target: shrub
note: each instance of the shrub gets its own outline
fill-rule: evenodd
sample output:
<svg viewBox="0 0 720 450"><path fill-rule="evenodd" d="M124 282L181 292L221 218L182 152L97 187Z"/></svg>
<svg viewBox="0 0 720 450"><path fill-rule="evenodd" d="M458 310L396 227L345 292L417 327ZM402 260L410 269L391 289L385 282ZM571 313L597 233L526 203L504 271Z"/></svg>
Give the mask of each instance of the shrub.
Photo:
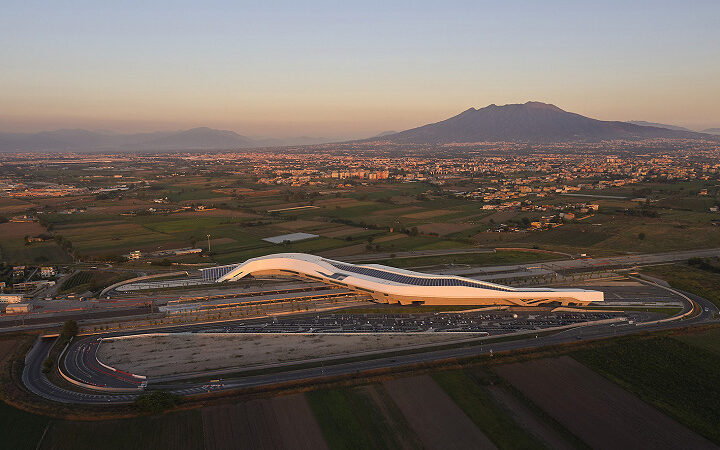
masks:
<svg viewBox="0 0 720 450"><path fill-rule="evenodd" d="M181 401L181 397L175 394L161 390L157 390L139 396L134 402L134 405L139 411L146 412L153 414L159 414L178 405Z"/></svg>
<svg viewBox="0 0 720 450"><path fill-rule="evenodd" d="M45 359L42 365L42 372L44 373L48 373L51 371L54 364L54 359L50 357L46 359Z"/></svg>
<svg viewBox="0 0 720 450"><path fill-rule="evenodd" d="M67 320L63 325L62 333L61 334L66 337L72 337L76 336L79 330L78 326L76 321L72 320Z"/></svg>

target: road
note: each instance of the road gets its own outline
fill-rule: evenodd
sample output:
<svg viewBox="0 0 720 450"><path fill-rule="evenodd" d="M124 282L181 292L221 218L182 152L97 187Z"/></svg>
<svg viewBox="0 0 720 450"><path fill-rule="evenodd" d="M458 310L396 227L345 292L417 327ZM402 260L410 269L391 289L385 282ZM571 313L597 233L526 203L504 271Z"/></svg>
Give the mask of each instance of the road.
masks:
<svg viewBox="0 0 720 450"><path fill-rule="evenodd" d="M562 274L569 274L582 272L603 271L635 267L637 266L668 263L687 260L693 258L720 257L720 248L712 249L679 251L649 254L628 255L596 258L586 258L545 262L528 263L514 265L466 268L462 267L454 267L436 272L444 274L466 275L507 273L540 269L546 271Z"/></svg>
<svg viewBox="0 0 720 450"><path fill-rule="evenodd" d="M714 315L720 312L711 302L692 294L684 293L699 305L699 313L695 316L675 322L664 322L642 325L628 323L580 327L549 335L543 335L517 340L482 344L450 349L425 351L420 353L387 357L259 375L230 378L214 384L201 381L175 382L168 383L148 381L150 389L166 389L181 395L191 395L214 391L263 386L281 383L358 373L379 369L393 368L454 358L468 357L501 352L531 349L570 342L633 334L639 332L663 330L715 322ZM50 383L41 371L42 362L50 350L53 339L39 339L35 346L27 355L23 381L32 392L51 400L66 403L120 403L132 401L138 394L130 393L116 394L92 392L77 392L62 388ZM95 384L127 388L137 386L138 379L129 379L129 374L110 373L105 369L98 371L99 366L95 357L97 336L78 340L72 345L65 360L68 373L74 378ZM154 330L158 332L190 331L198 325ZM123 333L110 333L102 336L120 335Z"/></svg>

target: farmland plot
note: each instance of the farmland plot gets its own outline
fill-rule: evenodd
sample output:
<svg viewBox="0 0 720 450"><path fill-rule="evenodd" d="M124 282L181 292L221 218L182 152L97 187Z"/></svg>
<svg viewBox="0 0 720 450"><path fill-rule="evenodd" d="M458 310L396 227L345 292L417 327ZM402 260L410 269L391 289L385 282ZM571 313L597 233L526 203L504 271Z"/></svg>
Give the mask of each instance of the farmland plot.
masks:
<svg viewBox="0 0 720 450"><path fill-rule="evenodd" d="M321 450L327 448L319 427L302 393L293 395L269 399L255 400L236 404L207 407L202 410L205 449L274 449L278 448L317 449Z"/></svg>
<svg viewBox="0 0 720 450"><path fill-rule="evenodd" d="M383 383L390 396L398 406L424 447L432 449L483 449L496 448L494 444L488 439L453 401L430 377L426 376L421 376L391 380Z"/></svg>
<svg viewBox="0 0 720 450"><path fill-rule="evenodd" d="M594 448L606 449L629 448L695 448L717 448L711 443L640 400L636 397L569 357L560 357L534 360L499 366L495 370L518 389L533 402L548 413L575 435Z"/></svg>

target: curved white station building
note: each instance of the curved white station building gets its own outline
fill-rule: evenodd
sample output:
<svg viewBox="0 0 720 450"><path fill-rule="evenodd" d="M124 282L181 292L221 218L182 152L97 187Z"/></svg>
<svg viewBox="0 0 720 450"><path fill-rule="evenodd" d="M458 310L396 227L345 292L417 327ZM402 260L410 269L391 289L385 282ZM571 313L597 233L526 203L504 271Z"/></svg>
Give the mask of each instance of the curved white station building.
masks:
<svg viewBox="0 0 720 450"><path fill-rule="evenodd" d="M501 305L536 306L545 304L582 305L603 301L603 292L579 289L517 288L462 277L427 274L374 264L355 265L308 254L296 253L281 253L250 259L239 265L207 269L218 276L217 282L237 280L249 275L297 277L331 284L369 295L377 302L386 303L442 305Z"/></svg>

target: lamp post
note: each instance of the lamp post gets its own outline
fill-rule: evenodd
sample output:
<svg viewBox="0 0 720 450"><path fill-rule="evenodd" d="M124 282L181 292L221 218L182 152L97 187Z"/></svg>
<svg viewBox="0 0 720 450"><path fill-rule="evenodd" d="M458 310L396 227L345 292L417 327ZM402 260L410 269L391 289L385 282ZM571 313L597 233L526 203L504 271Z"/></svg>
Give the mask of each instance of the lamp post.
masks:
<svg viewBox="0 0 720 450"><path fill-rule="evenodd" d="M210 243L210 234L207 234L208 244L208 252L209 254L211 250Z"/></svg>

